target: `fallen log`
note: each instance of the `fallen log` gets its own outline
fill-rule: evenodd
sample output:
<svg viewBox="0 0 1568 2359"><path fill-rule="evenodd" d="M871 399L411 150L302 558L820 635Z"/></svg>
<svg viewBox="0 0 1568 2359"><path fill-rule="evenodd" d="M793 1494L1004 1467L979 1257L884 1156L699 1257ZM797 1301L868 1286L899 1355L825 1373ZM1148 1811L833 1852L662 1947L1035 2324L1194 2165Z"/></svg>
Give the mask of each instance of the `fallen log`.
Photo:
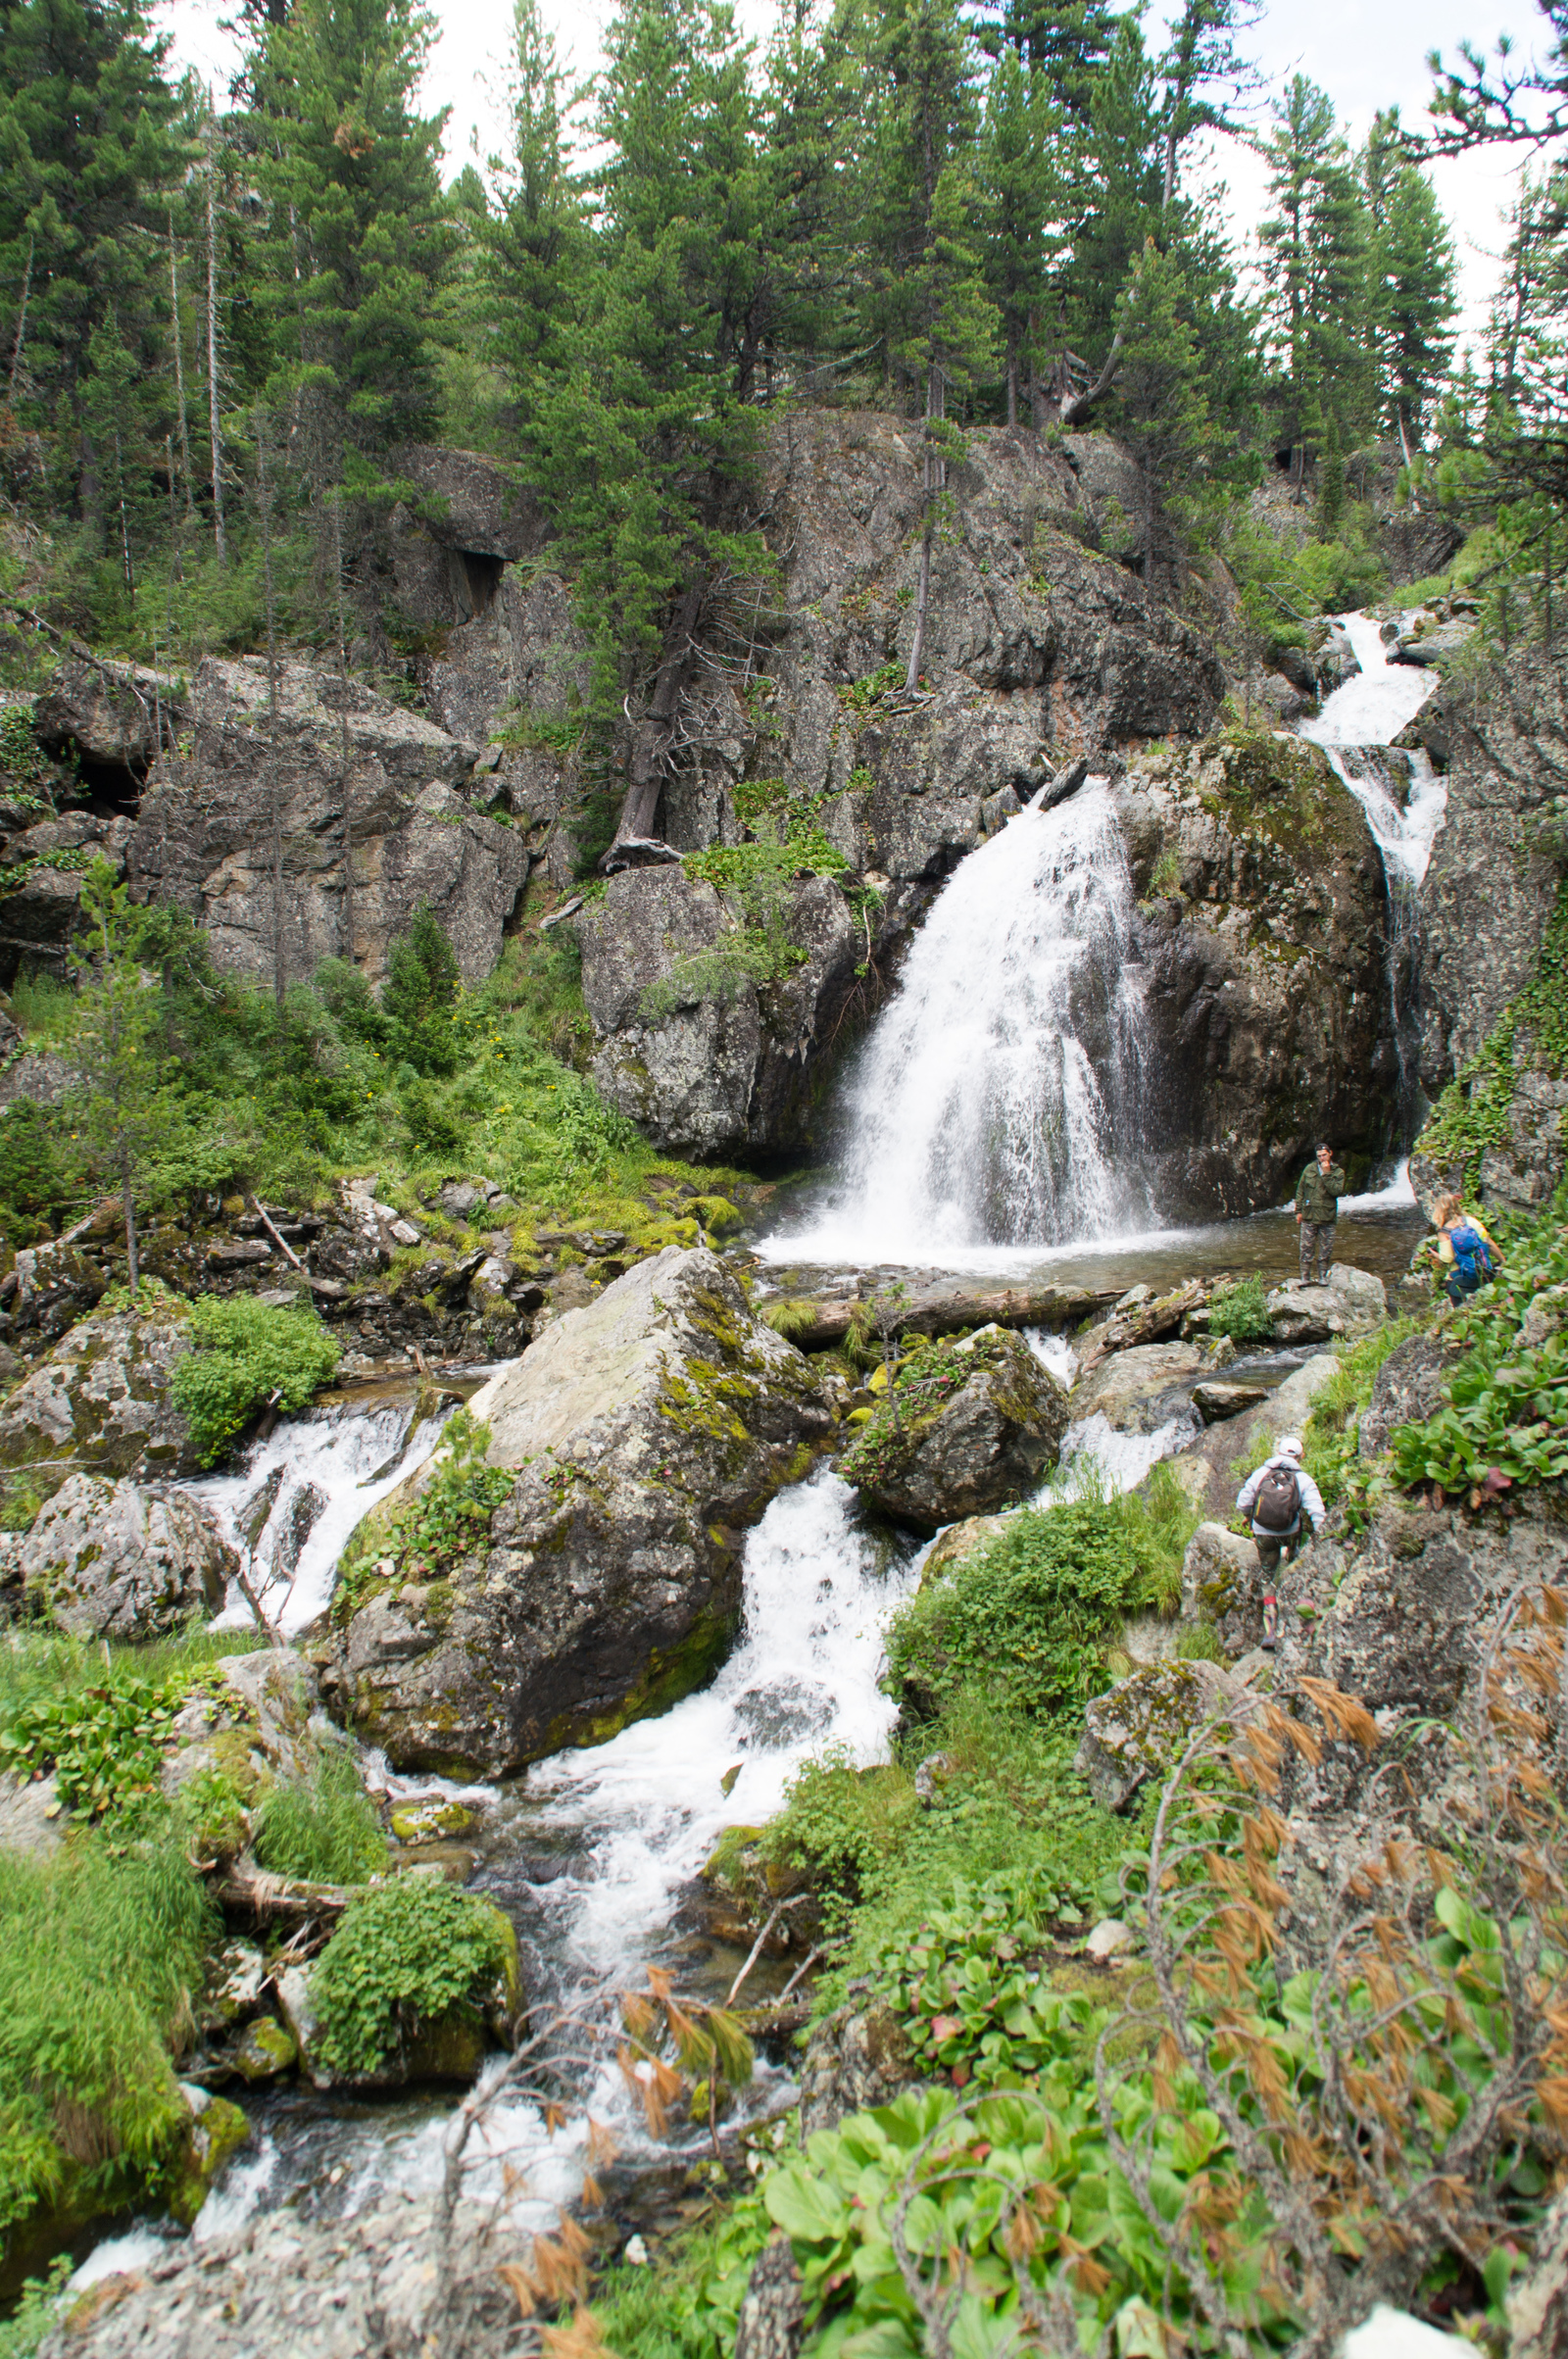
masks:
<svg viewBox="0 0 1568 2359"><path fill-rule="evenodd" d="M339 1916L366 1889L288 1879L235 1862L212 1889L220 1906L247 1913L259 1923Z"/></svg>
<svg viewBox="0 0 1568 2359"><path fill-rule="evenodd" d="M898 1333L937 1336L994 1324L1011 1327L1040 1326L1058 1331L1105 1313L1120 1298L1120 1290L1096 1291L1046 1284L1027 1284L1000 1289L968 1289L953 1281L912 1293L898 1313ZM866 1334L873 1332L865 1300L851 1297L829 1302L786 1298L764 1303L761 1316L807 1352L835 1348L858 1323Z"/></svg>

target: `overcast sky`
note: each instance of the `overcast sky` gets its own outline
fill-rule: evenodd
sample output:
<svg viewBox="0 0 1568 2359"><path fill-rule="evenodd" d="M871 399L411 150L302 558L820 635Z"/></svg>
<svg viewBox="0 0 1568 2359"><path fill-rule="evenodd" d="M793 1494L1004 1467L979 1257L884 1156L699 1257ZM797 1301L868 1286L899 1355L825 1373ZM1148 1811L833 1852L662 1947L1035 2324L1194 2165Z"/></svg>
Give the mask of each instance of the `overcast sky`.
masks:
<svg viewBox="0 0 1568 2359"><path fill-rule="evenodd" d="M1434 46L1451 54L1463 36L1491 51L1499 32L1512 36L1518 53L1544 51L1548 26L1526 0L1277 0L1250 37L1250 52L1275 89L1298 70L1326 88L1351 140L1362 139L1378 107L1397 103L1407 123L1422 123L1431 82L1423 60ZM429 107L451 107L447 138L449 177L474 153L480 158L504 146L512 0L429 0L441 30L425 92ZM1518 158L1489 153L1435 167L1434 182L1458 243L1467 322L1483 318L1501 241L1498 215L1508 201ZM234 0L161 0L154 21L173 33L175 60L221 83L232 70L237 45L220 28ZM564 59L583 74L591 71L615 0L545 0ZM1227 141L1213 163L1232 194L1231 217L1240 241L1246 239L1263 211L1265 172L1259 158ZM739 0L738 18L749 32L763 40L773 20L772 0ZM1157 23L1168 11L1156 0L1151 16Z"/></svg>

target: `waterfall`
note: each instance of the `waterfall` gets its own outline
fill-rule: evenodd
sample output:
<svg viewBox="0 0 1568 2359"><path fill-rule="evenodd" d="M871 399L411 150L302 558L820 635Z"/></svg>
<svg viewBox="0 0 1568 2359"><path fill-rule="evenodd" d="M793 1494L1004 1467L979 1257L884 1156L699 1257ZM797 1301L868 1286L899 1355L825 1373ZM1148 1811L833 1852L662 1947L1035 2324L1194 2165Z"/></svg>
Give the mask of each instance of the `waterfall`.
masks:
<svg viewBox="0 0 1568 2359"><path fill-rule="evenodd" d="M1436 676L1426 669L1390 664L1381 626L1373 616L1358 613L1340 617L1361 668L1358 674L1326 699L1318 716L1301 724L1299 734L1321 745L1336 772L1362 809L1383 861L1388 901L1387 962L1391 1013L1399 1073L1398 1117L1402 1147L1420 1124L1421 1097L1415 1068L1416 994L1419 977L1419 892L1446 808L1446 792L1423 748L1404 754L1391 753L1392 741L1419 712L1436 685ZM1403 768L1403 802L1396 770Z"/></svg>
<svg viewBox="0 0 1568 2359"><path fill-rule="evenodd" d="M788 1241L791 1254L866 1264L947 1258L985 1247L1037 1246L1114 1234L1148 1209L1136 1178L1142 1069L1143 976L1132 958L1134 896L1121 831L1106 782L1093 779L1054 811L1024 811L956 868L910 947L897 991L855 1063L844 1099L847 1143L842 1183L819 1218Z"/></svg>

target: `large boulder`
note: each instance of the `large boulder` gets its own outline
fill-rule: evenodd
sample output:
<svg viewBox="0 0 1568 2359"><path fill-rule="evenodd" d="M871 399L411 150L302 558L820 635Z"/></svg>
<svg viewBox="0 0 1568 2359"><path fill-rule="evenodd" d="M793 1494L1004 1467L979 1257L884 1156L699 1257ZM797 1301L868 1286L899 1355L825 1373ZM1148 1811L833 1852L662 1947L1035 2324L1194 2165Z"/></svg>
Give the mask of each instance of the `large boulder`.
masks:
<svg viewBox="0 0 1568 2359"><path fill-rule="evenodd" d="M884 1405L842 1463L841 1472L883 1511L918 1531L931 1532L956 1519L984 1516L1026 1496L1057 1457L1069 1415L1064 1389L1017 1334L993 1326L967 1339L942 1359L941 1373L915 1385L898 1386L899 1422Z"/></svg>
<svg viewBox="0 0 1568 2359"><path fill-rule="evenodd" d="M74 749L97 765L143 771L159 750L158 727L161 718L166 746L189 723L189 709L174 678L143 666L74 655L65 659L35 706L34 732L43 745Z"/></svg>
<svg viewBox="0 0 1568 2359"><path fill-rule="evenodd" d="M425 902L447 930L466 980L480 981L493 966L529 866L529 852L514 830L471 809L464 794L477 750L351 677L345 685L332 670L292 663L278 665L276 727L272 723L265 661L206 661L197 677L195 746L189 765L144 795L126 857L137 896L173 901L203 921L217 961L245 974L270 976L279 940L287 978L308 977L325 956L351 958L375 981L384 973L388 945ZM274 914L273 789L282 877L282 909ZM351 891L344 888L347 858L352 858Z"/></svg>
<svg viewBox="0 0 1568 2359"><path fill-rule="evenodd" d="M1239 1734L1255 1720L1261 1707L1256 1694L1215 1663L1201 1659L1169 1660L1143 1667L1089 1703L1075 1765L1101 1806L1117 1813L1126 1809L1149 1779L1168 1776L1190 1739L1205 1721L1224 1719Z"/></svg>
<svg viewBox="0 0 1568 2359"><path fill-rule="evenodd" d="M188 1326L182 1311L166 1299L148 1297L143 1307L96 1314L78 1321L0 1406L0 1468L22 1471L41 1490L71 1471L85 1471L108 1477L181 1477L200 1470L187 1424L171 1402L170 1382L175 1361L189 1349Z"/></svg>
<svg viewBox="0 0 1568 2359"><path fill-rule="evenodd" d="M1411 1335L1388 1355L1374 1380L1371 1395L1359 1421L1357 1443L1359 1455L1368 1459L1387 1450L1394 1430L1404 1423L1425 1423L1442 1404L1442 1391L1452 1372L1458 1352L1442 1332Z"/></svg>
<svg viewBox="0 0 1568 2359"><path fill-rule="evenodd" d="M850 2114L889 2103L920 2075L918 2062L899 2017L862 1983L853 1986L850 1997L811 2029L801 2071L801 2133L803 2140L819 2130L834 2130Z"/></svg>
<svg viewBox="0 0 1568 2359"><path fill-rule="evenodd" d="M743 1534L782 1484L800 1477L835 1427L832 1398L802 1353L753 1317L729 1268L711 1252L669 1249L633 1268L583 1308L564 1314L472 1399L470 1413L490 1427L489 1462L515 1475L511 1496L495 1511L487 1544L443 1565L440 1580L395 1589L394 1559L374 1557L398 1494L357 1540L358 1566L327 1653L327 1686L352 1725L402 1768L505 1775L566 1745L599 1742L631 1719L662 1710L706 1678L729 1646L740 1602ZM427 1464L401 1497L416 1495L435 1469Z"/></svg>
<svg viewBox="0 0 1568 2359"><path fill-rule="evenodd" d="M1239 1658L1260 1643L1263 1633L1262 1601L1263 1586L1256 1548L1251 1538L1232 1532L1226 1525L1212 1521L1200 1523L1187 1546L1182 1564L1182 1620L1212 1632L1228 1657Z"/></svg>
<svg viewBox="0 0 1568 2359"><path fill-rule="evenodd" d="M177 1490L78 1473L71 1476L36 1517L18 1554L26 1600L74 1636L139 1642L170 1636L204 1611L219 1611L240 1563L206 1505Z"/></svg>
<svg viewBox="0 0 1568 2359"><path fill-rule="evenodd" d="M1272 1290L1266 1300L1275 1342L1288 1346L1325 1342L1341 1336L1355 1336L1372 1330L1387 1314L1387 1295L1382 1281L1373 1273L1335 1262L1327 1284L1288 1282Z"/></svg>
<svg viewBox="0 0 1568 2359"><path fill-rule="evenodd" d="M1197 1373L1203 1363L1203 1354L1196 1344L1175 1342L1138 1346L1111 1353L1075 1386L1070 1401L1074 1420L1100 1414L1114 1431L1151 1435L1188 1409Z"/></svg>

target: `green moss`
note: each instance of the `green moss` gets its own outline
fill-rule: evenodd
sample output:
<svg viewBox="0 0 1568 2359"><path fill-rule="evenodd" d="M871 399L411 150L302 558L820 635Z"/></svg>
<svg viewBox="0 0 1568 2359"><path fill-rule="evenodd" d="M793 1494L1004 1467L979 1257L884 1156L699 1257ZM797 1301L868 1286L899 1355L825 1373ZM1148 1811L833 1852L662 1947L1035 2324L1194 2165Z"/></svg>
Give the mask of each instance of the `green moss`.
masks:
<svg viewBox="0 0 1568 2359"><path fill-rule="evenodd" d="M169 2211L187 2228L195 2221L224 2165L252 2137L249 2121L239 2105L214 2095L191 2123L183 2152L168 2186Z"/></svg>
<svg viewBox="0 0 1568 2359"><path fill-rule="evenodd" d="M1509 1139L1518 1076L1531 1066L1558 1078L1568 1067L1568 877L1563 878L1546 927L1535 976L1509 1003L1486 1042L1442 1094L1416 1145L1415 1154L1443 1168L1465 1194L1473 1194L1479 1185L1480 1165L1487 1153Z"/></svg>

